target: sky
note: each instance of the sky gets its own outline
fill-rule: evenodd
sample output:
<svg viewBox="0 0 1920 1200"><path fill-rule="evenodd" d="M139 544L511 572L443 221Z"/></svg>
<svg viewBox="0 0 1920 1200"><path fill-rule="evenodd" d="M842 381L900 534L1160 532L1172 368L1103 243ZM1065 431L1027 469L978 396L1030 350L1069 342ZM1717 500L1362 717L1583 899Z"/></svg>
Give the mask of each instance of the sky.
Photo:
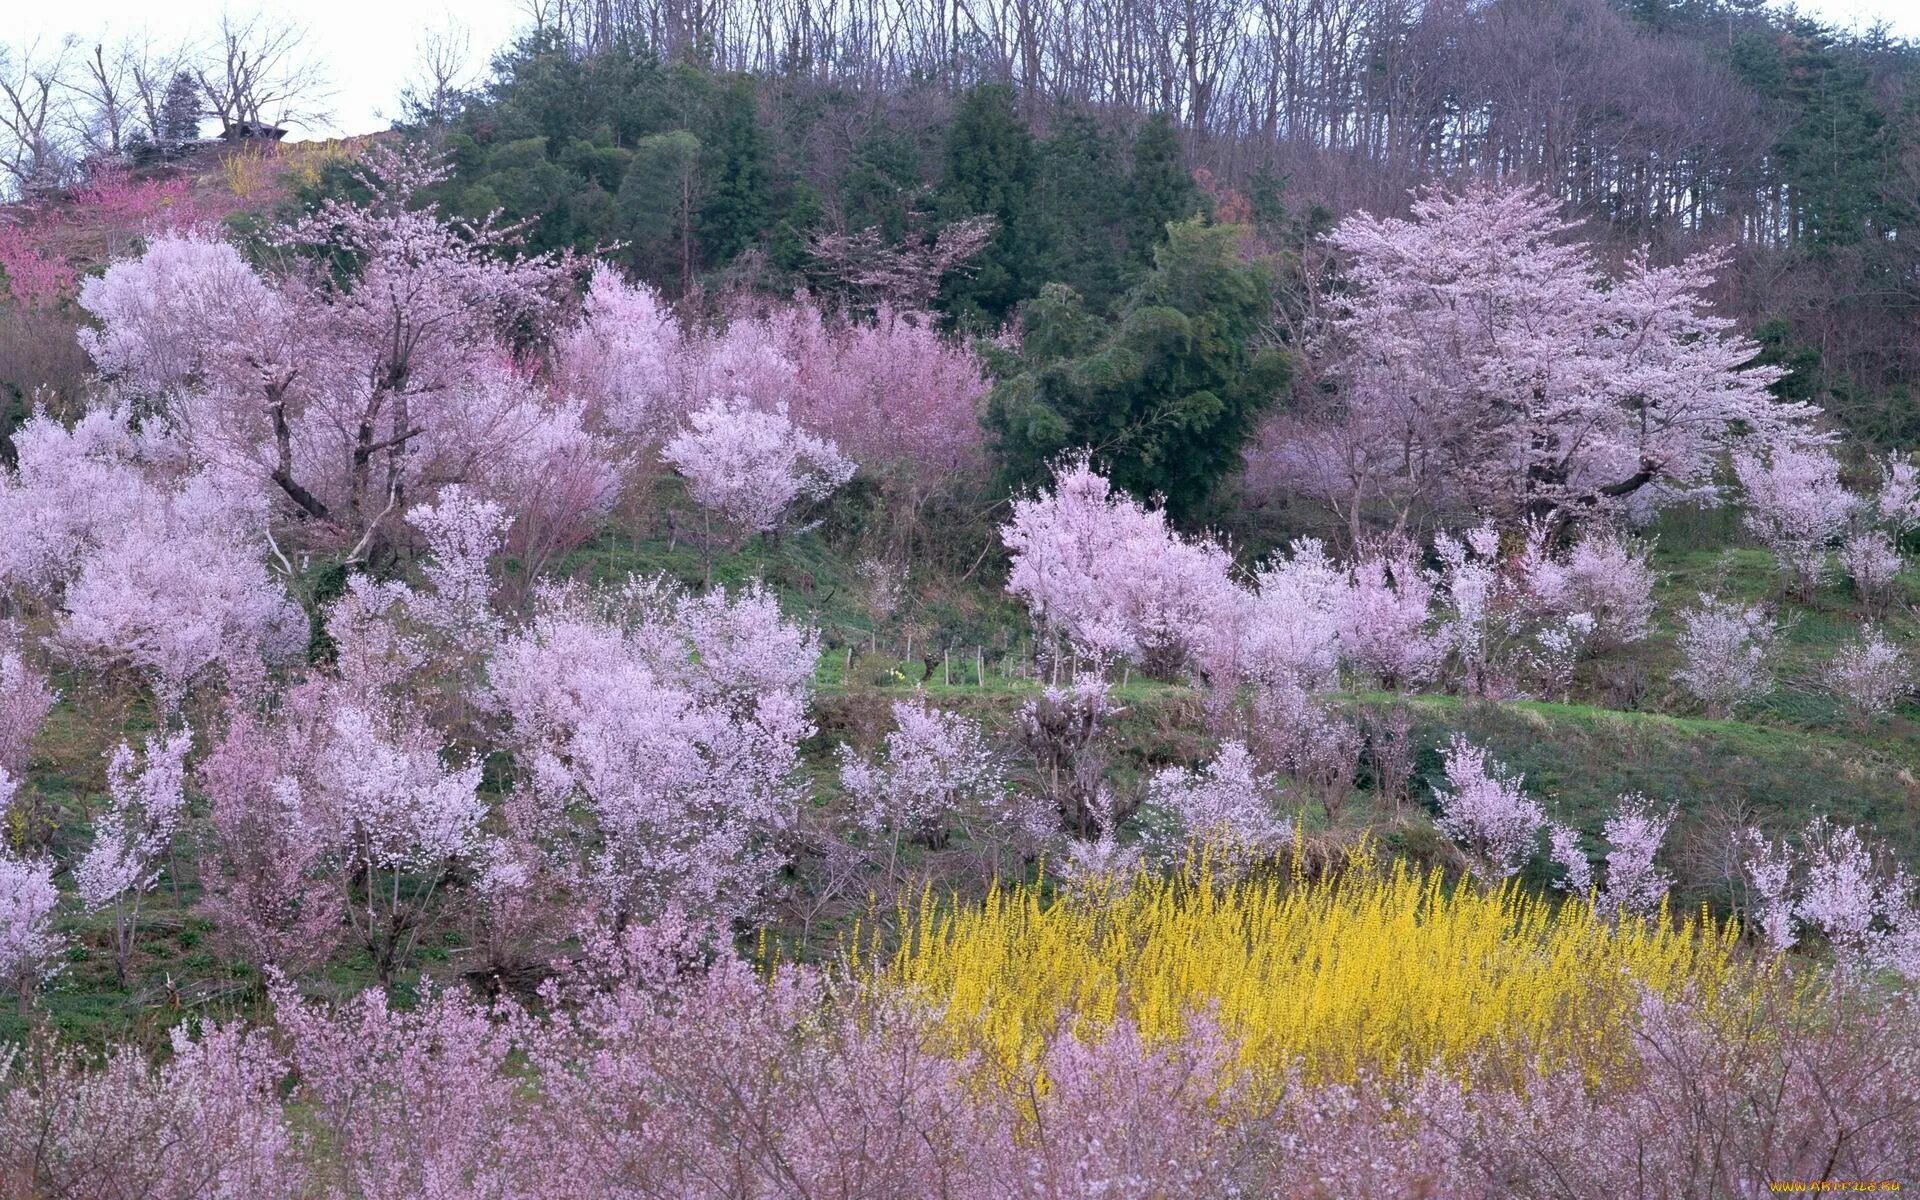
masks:
<svg viewBox="0 0 1920 1200"><path fill-rule="evenodd" d="M278 16L291 11L308 32L311 52L329 83L331 119L325 126L294 130L294 138L366 132L386 127L398 109L397 98L406 81L415 77L421 40L428 32L456 29L465 33L473 72L479 77L493 51L505 45L524 24L524 0L330 0L296 5L289 0L237 0L223 9L240 19L258 12ZM0 0L0 8L11 9L0 28L0 39L17 46L38 39L51 46L70 33L89 43L104 36L110 45L128 35L149 34L163 46L191 37L208 37L224 6L201 0ZM1920 39L1920 0L1799 0L1798 9L1844 27L1886 21L1896 35Z"/></svg>

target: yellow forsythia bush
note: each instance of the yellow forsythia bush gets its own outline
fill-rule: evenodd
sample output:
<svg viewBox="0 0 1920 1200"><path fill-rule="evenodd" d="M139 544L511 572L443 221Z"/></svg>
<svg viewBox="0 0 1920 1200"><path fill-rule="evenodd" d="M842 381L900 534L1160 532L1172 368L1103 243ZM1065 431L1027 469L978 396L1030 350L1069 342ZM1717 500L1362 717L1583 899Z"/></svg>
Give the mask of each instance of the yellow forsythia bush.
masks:
<svg viewBox="0 0 1920 1200"><path fill-rule="evenodd" d="M1062 1029L1089 1038L1118 1017L1132 1020L1149 1040L1178 1037L1194 1014L1208 1013L1238 1046L1242 1068L1257 1073L1298 1071L1309 1080L1349 1080L1362 1070L1407 1066L1462 1070L1486 1051L1518 1052L1547 1066L1574 1064L1598 1073L1631 1052L1631 1020L1645 990L1711 1007L1737 994L1736 929L1706 920L1609 920L1582 901L1541 898L1511 884L1485 891L1396 865L1384 871L1362 857L1333 879L1261 878L1230 884L1169 880L1146 874L1082 894L1048 894L1029 885L992 893L982 904L947 907L925 896L902 912L903 938L890 954L870 944L859 967L885 991L903 990L933 1010L957 1049L980 1049L1006 1070L1021 1070Z"/></svg>

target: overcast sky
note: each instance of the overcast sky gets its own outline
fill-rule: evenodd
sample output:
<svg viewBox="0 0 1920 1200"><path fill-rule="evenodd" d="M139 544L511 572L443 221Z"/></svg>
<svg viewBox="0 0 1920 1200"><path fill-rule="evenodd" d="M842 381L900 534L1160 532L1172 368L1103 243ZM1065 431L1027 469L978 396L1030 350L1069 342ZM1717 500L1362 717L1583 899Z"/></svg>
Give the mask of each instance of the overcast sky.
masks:
<svg viewBox="0 0 1920 1200"><path fill-rule="evenodd" d="M414 76L420 42L427 32L457 27L467 33L474 73L482 72L490 55L524 26L522 0L326 0L304 4L239 1L224 9L240 17L254 12L292 13L308 28L311 51L330 83L333 120L327 129L296 130L295 137L367 132L385 127L396 112L400 88ZM217 21L222 5L191 0L0 0L10 11L0 26L0 38L15 45L39 38L51 43L70 33L90 41L104 35L111 42L145 30L163 44L192 36L206 37ZM1920 0L1801 0L1798 8L1844 26L1885 20L1900 35L1920 39Z"/></svg>

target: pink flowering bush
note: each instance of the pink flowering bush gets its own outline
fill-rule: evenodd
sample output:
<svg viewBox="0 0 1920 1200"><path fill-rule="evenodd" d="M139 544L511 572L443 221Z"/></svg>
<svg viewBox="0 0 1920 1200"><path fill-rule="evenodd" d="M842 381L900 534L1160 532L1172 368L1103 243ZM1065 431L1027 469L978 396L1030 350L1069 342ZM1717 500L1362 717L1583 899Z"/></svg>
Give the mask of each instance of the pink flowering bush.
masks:
<svg viewBox="0 0 1920 1200"><path fill-rule="evenodd" d="M1709 717L1725 717L1736 705L1768 695L1774 689L1771 661L1779 636L1779 628L1763 609L1702 595L1697 607L1683 611L1678 642L1685 664L1675 674L1676 682L1704 704Z"/></svg>
<svg viewBox="0 0 1920 1200"><path fill-rule="evenodd" d="M1746 494L1745 527L1774 553L1786 578L1789 593L1806 601L1826 578L1829 548L1845 531L1859 503L1840 483L1838 462L1825 447L1780 442L1767 447L1764 454L1747 448L1734 453L1733 466Z"/></svg>
<svg viewBox="0 0 1920 1200"><path fill-rule="evenodd" d="M208 852L200 864L204 895L200 907L213 922L216 942L236 958L251 965L296 973L323 962L341 940L344 898L333 873L338 838L317 777L323 766L315 746L324 733L319 706L291 699L281 720L269 723L238 713L224 736L198 764L198 781L210 804Z"/></svg>
<svg viewBox="0 0 1920 1200"><path fill-rule="evenodd" d="M1804 931L1815 931L1825 939L1842 966L1889 969L1912 980L1920 977L1916 942L1920 940L1920 897L1904 864L1883 844L1855 827L1821 816L1808 823L1796 840L1770 839L1751 827L1734 833L1753 916L1772 951L1779 954L1797 943Z"/></svg>
<svg viewBox="0 0 1920 1200"><path fill-rule="evenodd" d="M1229 576L1231 557L1211 540L1187 540L1168 528L1164 514L1118 493L1084 458L1060 464L1051 490L1014 500L1012 518L1000 531L1012 560L1007 590L1027 604L1037 627L1097 664L1126 658L1165 678L1198 661L1243 597Z"/></svg>
<svg viewBox="0 0 1920 1200"><path fill-rule="evenodd" d="M1492 759L1486 750L1455 734L1443 754L1447 786L1434 791L1439 810L1435 825L1462 848L1477 873L1490 877L1508 877L1517 873L1534 853L1547 818L1541 806L1523 791L1524 778Z"/></svg>
<svg viewBox="0 0 1920 1200"><path fill-rule="evenodd" d="M684 340L672 312L657 292L644 284L628 283L611 266L600 264L593 270L580 321L556 339L554 374L557 387L583 404L589 421L617 432L622 438L638 441L655 441L685 415L682 386Z"/></svg>
<svg viewBox="0 0 1920 1200"><path fill-rule="evenodd" d="M666 443L662 457L686 478L690 494L699 505L746 535L779 530L797 501L823 499L850 479L855 468L832 443L808 434L789 419L784 405L768 410L755 409L745 398L716 398L687 417L687 426Z"/></svg>

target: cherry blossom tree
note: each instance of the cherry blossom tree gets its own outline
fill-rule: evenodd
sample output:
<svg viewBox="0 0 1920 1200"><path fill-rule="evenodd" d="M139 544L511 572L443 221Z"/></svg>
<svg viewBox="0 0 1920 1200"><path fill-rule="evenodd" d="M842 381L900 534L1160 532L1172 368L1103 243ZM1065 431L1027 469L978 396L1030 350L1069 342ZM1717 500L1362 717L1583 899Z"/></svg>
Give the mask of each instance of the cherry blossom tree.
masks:
<svg viewBox="0 0 1920 1200"><path fill-rule="evenodd" d="M123 986L127 982L142 899L157 879L185 814L185 759L192 742L191 733L184 730L166 739L149 738L142 763L124 741L113 754L108 769L110 801L107 809L94 823L94 841L74 871L77 894L85 910L113 908L116 977Z"/></svg>
<svg viewBox="0 0 1920 1200"><path fill-rule="evenodd" d="M1920 469L1910 459L1890 454L1882 463L1880 486L1874 500L1874 509L1879 519L1898 537L1920 526Z"/></svg>
<svg viewBox="0 0 1920 1200"><path fill-rule="evenodd" d="M1671 877L1656 866L1655 859L1676 813L1672 804L1662 813L1643 794L1631 793L1618 797L1601 833L1608 846L1604 885L1595 897L1598 908L1612 914L1650 916L1658 911L1671 886ZM1566 871L1560 886L1580 896L1593 889L1592 868L1576 831L1555 821L1548 829L1551 858Z"/></svg>
<svg viewBox="0 0 1920 1200"><path fill-rule="evenodd" d="M544 337L558 317L573 265L559 257L512 257L519 231L494 224L457 225L419 197L446 176L444 166L416 152L374 149L362 163L363 201L334 199L270 234L287 265L275 277L247 280L245 266L217 245L187 234L164 237L145 256L114 265L84 300L104 326L87 344L109 377L143 393L164 389L166 418L198 458L266 489L315 536L360 560L386 544L389 518L405 510L417 491L456 481L480 482L514 458L509 451L552 419L552 402L512 361L511 336Z"/></svg>
<svg viewBox="0 0 1920 1200"><path fill-rule="evenodd" d="M1857 828L1821 815L1810 821L1795 841L1769 839L1751 827L1735 833L1735 845L1743 850L1742 866L1760 924L1774 953L1782 952L1797 942L1802 930L1810 928L1823 935L1843 968L1889 968L1915 978L1914 938L1920 927L1913 879L1888 847Z"/></svg>
<svg viewBox="0 0 1920 1200"><path fill-rule="evenodd" d="M1746 494L1745 526L1774 553L1786 578L1789 593L1802 601L1808 600L1826 577L1829 547L1844 534L1859 502L1840 485L1838 462L1825 447L1797 445L1782 441L1758 451L1747 447L1733 453L1733 466Z"/></svg>
<svg viewBox="0 0 1920 1200"><path fill-rule="evenodd" d="M407 522L427 540L427 557L421 568L431 588L412 598L411 611L423 624L441 635L456 651L477 656L487 653L503 633L503 623L492 608L495 585L490 564L503 545L508 516L501 505L475 497L456 484L444 490L436 503L416 505L407 513Z"/></svg>
<svg viewBox="0 0 1920 1200"><path fill-rule="evenodd" d="M198 779L209 800L211 843L201 871L205 892L201 907L214 923L215 939L247 964L296 973L324 960L341 939L344 899L333 874L338 840L318 774L324 767L314 743L325 734L320 707L295 696L276 722L263 722L246 713L237 713L224 737L199 765Z"/></svg>
<svg viewBox="0 0 1920 1200"><path fill-rule="evenodd" d="M1677 682L1705 705L1709 717L1724 718L1736 705L1771 694L1774 684L1770 662L1779 637L1779 627L1763 608L1701 595L1697 606L1681 613L1681 631L1676 639L1685 663L1674 675Z"/></svg>
<svg viewBox="0 0 1920 1200"><path fill-rule="evenodd" d="M265 668L295 661L304 653L308 631L306 618L261 564L256 540L264 529L264 511L239 520L205 480L194 480L178 493L156 497L156 506L125 525L84 560L64 592L64 618L57 634L57 643L80 661L102 667L125 666L150 679L164 706L176 707L192 685L216 669L236 693L257 685Z"/></svg>
<svg viewBox="0 0 1920 1200"><path fill-rule="evenodd" d="M1842 545L1839 556L1842 565L1858 596L1874 611L1883 613L1891 601L1897 577L1904 562L1892 537L1882 530L1868 529L1850 535Z"/></svg>
<svg viewBox="0 0 1920 1200"><path fill-rule="evenodd" d="M1224 741L1214 758L1195 771L1171 766L1153 775L1147 783L1147 813L1164 816L1166 826L1152 839L1161 862L1177 861L1189 850L1199 850L1210 864L1230 870L1276 854L1294 839L1292 822L1274 815L1275 802L1280 790L1274 777L1259 771L1250 752L1242 742Z"/></svg>
<svg viewBox="0 0 1920 1200"><path fill-rule="evenodd" d="M1352 569L1352 587L1344 602L1339 633L1342 655L1351 669L1371 681L1387 688L1415 687L1430 681L1439 671L1446 652L1445 642L1434 631L1434 589L1432 577L1420 567L1411 545L1404 542L1371 546L1358 555Z"/></svg>
<svg viewBox="0 0 1920 1200"><path fill-rule="evenodd" d="M1650 549L1602 528L1590 527L1562 555L1550 555L1538 529L1529 535L1528 589L1548 611L1565 616L1584 613L1593 619L1592 644L1597 651L1623 647L1646 639L1654 609L1654 574L1650 565Z"/></svg>
<svg viewBox="0 0 1920 1200"><path fill-rule="evenodd" d="M0 791L6 794L0 801L0 821L12 814L11 826L23 842L38 837L34 815L26 810L19 790L25 787L32 747L57 697L45 674L24 659L18 648L0 642Z"/></svg>
<svg viewBox="0 0 1920 1200"><path fill-rule="evenodd" d="M596 264L584 301L582 319L558 337L554 349L555 385L584 404L589 420L614 430L625 439L650 442L662 437L685 416L685 340L671 310L656 291L644 284L628 283L611 265Z"/></svg>
<svg viewBox="0 0 1920 1200"><path fill-rule="evenodd" d="M485 809L476 793L483 773L479 761L467 761L449 769L433 732L402 707L334 699L317 688L305 694L326 705L320 750L325 765L323 801L331 811L337 843L335 862L344 888L349 927L370 955L383 984L407 961L431 910L438 890L453 866L472 857L479 846L479 828Z"/></svg>
<svg viewBox="0 0 1920 1200"><path fill-rule="evenodd" d="M1758 349L1706 306L1705 295L1723 258L1713 254L1662 267L1642 253L1609 280L1550 199L1536 190L1475 184L1458 193L1432 187L1416 197L1410 219L1351 216L1332 235L1344 284L1316 341L1338 395L1338 409L1319 427L1331 443L1316 453L1341 467L1327 481L1342 493L1328 496L1355 514L1384 504L1403 527L1416 508L1482 506L1507 519L1547 515L1559 526L1582 513L1615 508L1650 494L1654 502L1709 487L1714 462L1737 434L1785 434L1813 415L1810 406L1779 403L1767 390L1781 372L1749 365Z"/></svg>
<svg viewBox="0 0 1920 1200"><path fill-rule="evenodd" d="M537 836L557 854L575 854L603 913L618 925L679 908L728 921L754 908L780 858L779 837L794 820L798 744L811 730L802 712L818 649L813 632L784 622L771 596L758 586L731 597L722 589L694 598L639 580L600 598L572 591L549 592L533 625L506 640L491 665L491 682L512 725L511 739L532 801L540 807Z"/></svg>
<svg viewBox="0 0 1920 1200"><path fill-rule="evenodd" d="M1330 819L1337 820L1352 784L1364 742L1358 727L1322 699L1294 683L1284 681L1274 684L1255 682L1251 712L1256 732L1252 738L1266 760L1288 775L1304 798L1320 801Z"/></svg>
<svg viewBox="0 0 1920 1200"><path fill-rule="evenodd" d="M21 1015L28 1011L35 989L55 970L67 941L53 930L53 920L60 897L53 881L53 864L47 860L22 860L0 849L0 982L17 993ZM0 781L0 793L8 790L12 781Z"/></svg>
<svg viewBox="0 0 1920 1200"><path fill-rule="evenodd" d="M1534 852L1547 821L1543 808L1523 791L1524 777L1493 761L1487 751L1455 733L1443 755L1447 786L1434 793L1440 810L1435 825L1463 849L1477 874L1503 878L1517 874Z"/></svg>
<svg viewBox="0 0 1920 1200"><path fill-rule="evenodd" d="M850 479L855 468L832 443L806 433L790 420L783 404L770 410L755 409L746 399L716 399L689 415L687 426L666 443L662 457L686 478L691 496L708 514L716 514L742 534L767 533L781 528L796 501L823 499Z"/></svg>
<svg viewBox="0 0 1920 1200"><path fill-rule="evenodd" d="M102 275L89 277L80 288L79 305L99 323L79 331L79 343L114 390L132 401L159 406L177 391L210 385L237 369L232 360L237 348L275 330L282 303L280 295L256 273L234 246L201 231L170 231L149 239L141 257L116 262Z"/></svg>
<svg viewBox="0 0 1920 1200"><path fill-rule="evenodd" d="M977 722L929 707L924 701L896 703L891 707L896 728L888 734L878 759L861 758L848 746L839 747L841 784L853 806L854 818L862 828L891 837L890 875L903 834L937 847L944 844L952 824L975 825L999 819L1004 806L1004 775Z"/></svg>
<svg viewBox="0 0 1920 1200"><path fill-rule="evenodd" d="M1341 659L1341 637L1351 589L1346 571L1331 559L1320 541L1310 538L1297 540L1286 555L1276 555L1256 576L1254 590L1238 638L1241 671L1263 686L1313 691L1335 686Z"/></svg>
<svg viewBox="0 0 1920 1200"><path fill-rule="evenodd" d="M1012 741L1025 760L1024 788L1039 802L1030 822L1051 832L1063 822L1070 833L1083 838L1115 833L1126 814L1105 785L1106 756L1103 741L1107 724L1124 710L1112 700L1108 685L1096 676L1084 675L1066 687L1049 687L1023 705L1012 727Z"/></svg>
<svg viewBox="0 0 1920 1200"><path fill-rule="evenodd" d="M1231 556L1211 540L1185 540L1168 527L1164 514L1120 494L1082 458L1060 464L1051 490L1014 500L1012 518L1000 531L1012 559L1007 591L1026 602L1037 626L1049 637L1063 639L1075 652L1101 664L1120 658L1134 659L1155 675L1169 676L1200 659L1214 638L1227 635L1218 626L1241 603L1242 595L1230 578Z"/></svg>
<svg viewBox="0 0 1920 1200"><path fill-rule="evenodd" d="M1870 624L1862 628L1858 637L1842 647L1821 672L1826 685L1845 705L1854 722L1859 726L1886 712L1915 685L1911 662L1903 650L1888 640L1878 628Z"/></svg>

